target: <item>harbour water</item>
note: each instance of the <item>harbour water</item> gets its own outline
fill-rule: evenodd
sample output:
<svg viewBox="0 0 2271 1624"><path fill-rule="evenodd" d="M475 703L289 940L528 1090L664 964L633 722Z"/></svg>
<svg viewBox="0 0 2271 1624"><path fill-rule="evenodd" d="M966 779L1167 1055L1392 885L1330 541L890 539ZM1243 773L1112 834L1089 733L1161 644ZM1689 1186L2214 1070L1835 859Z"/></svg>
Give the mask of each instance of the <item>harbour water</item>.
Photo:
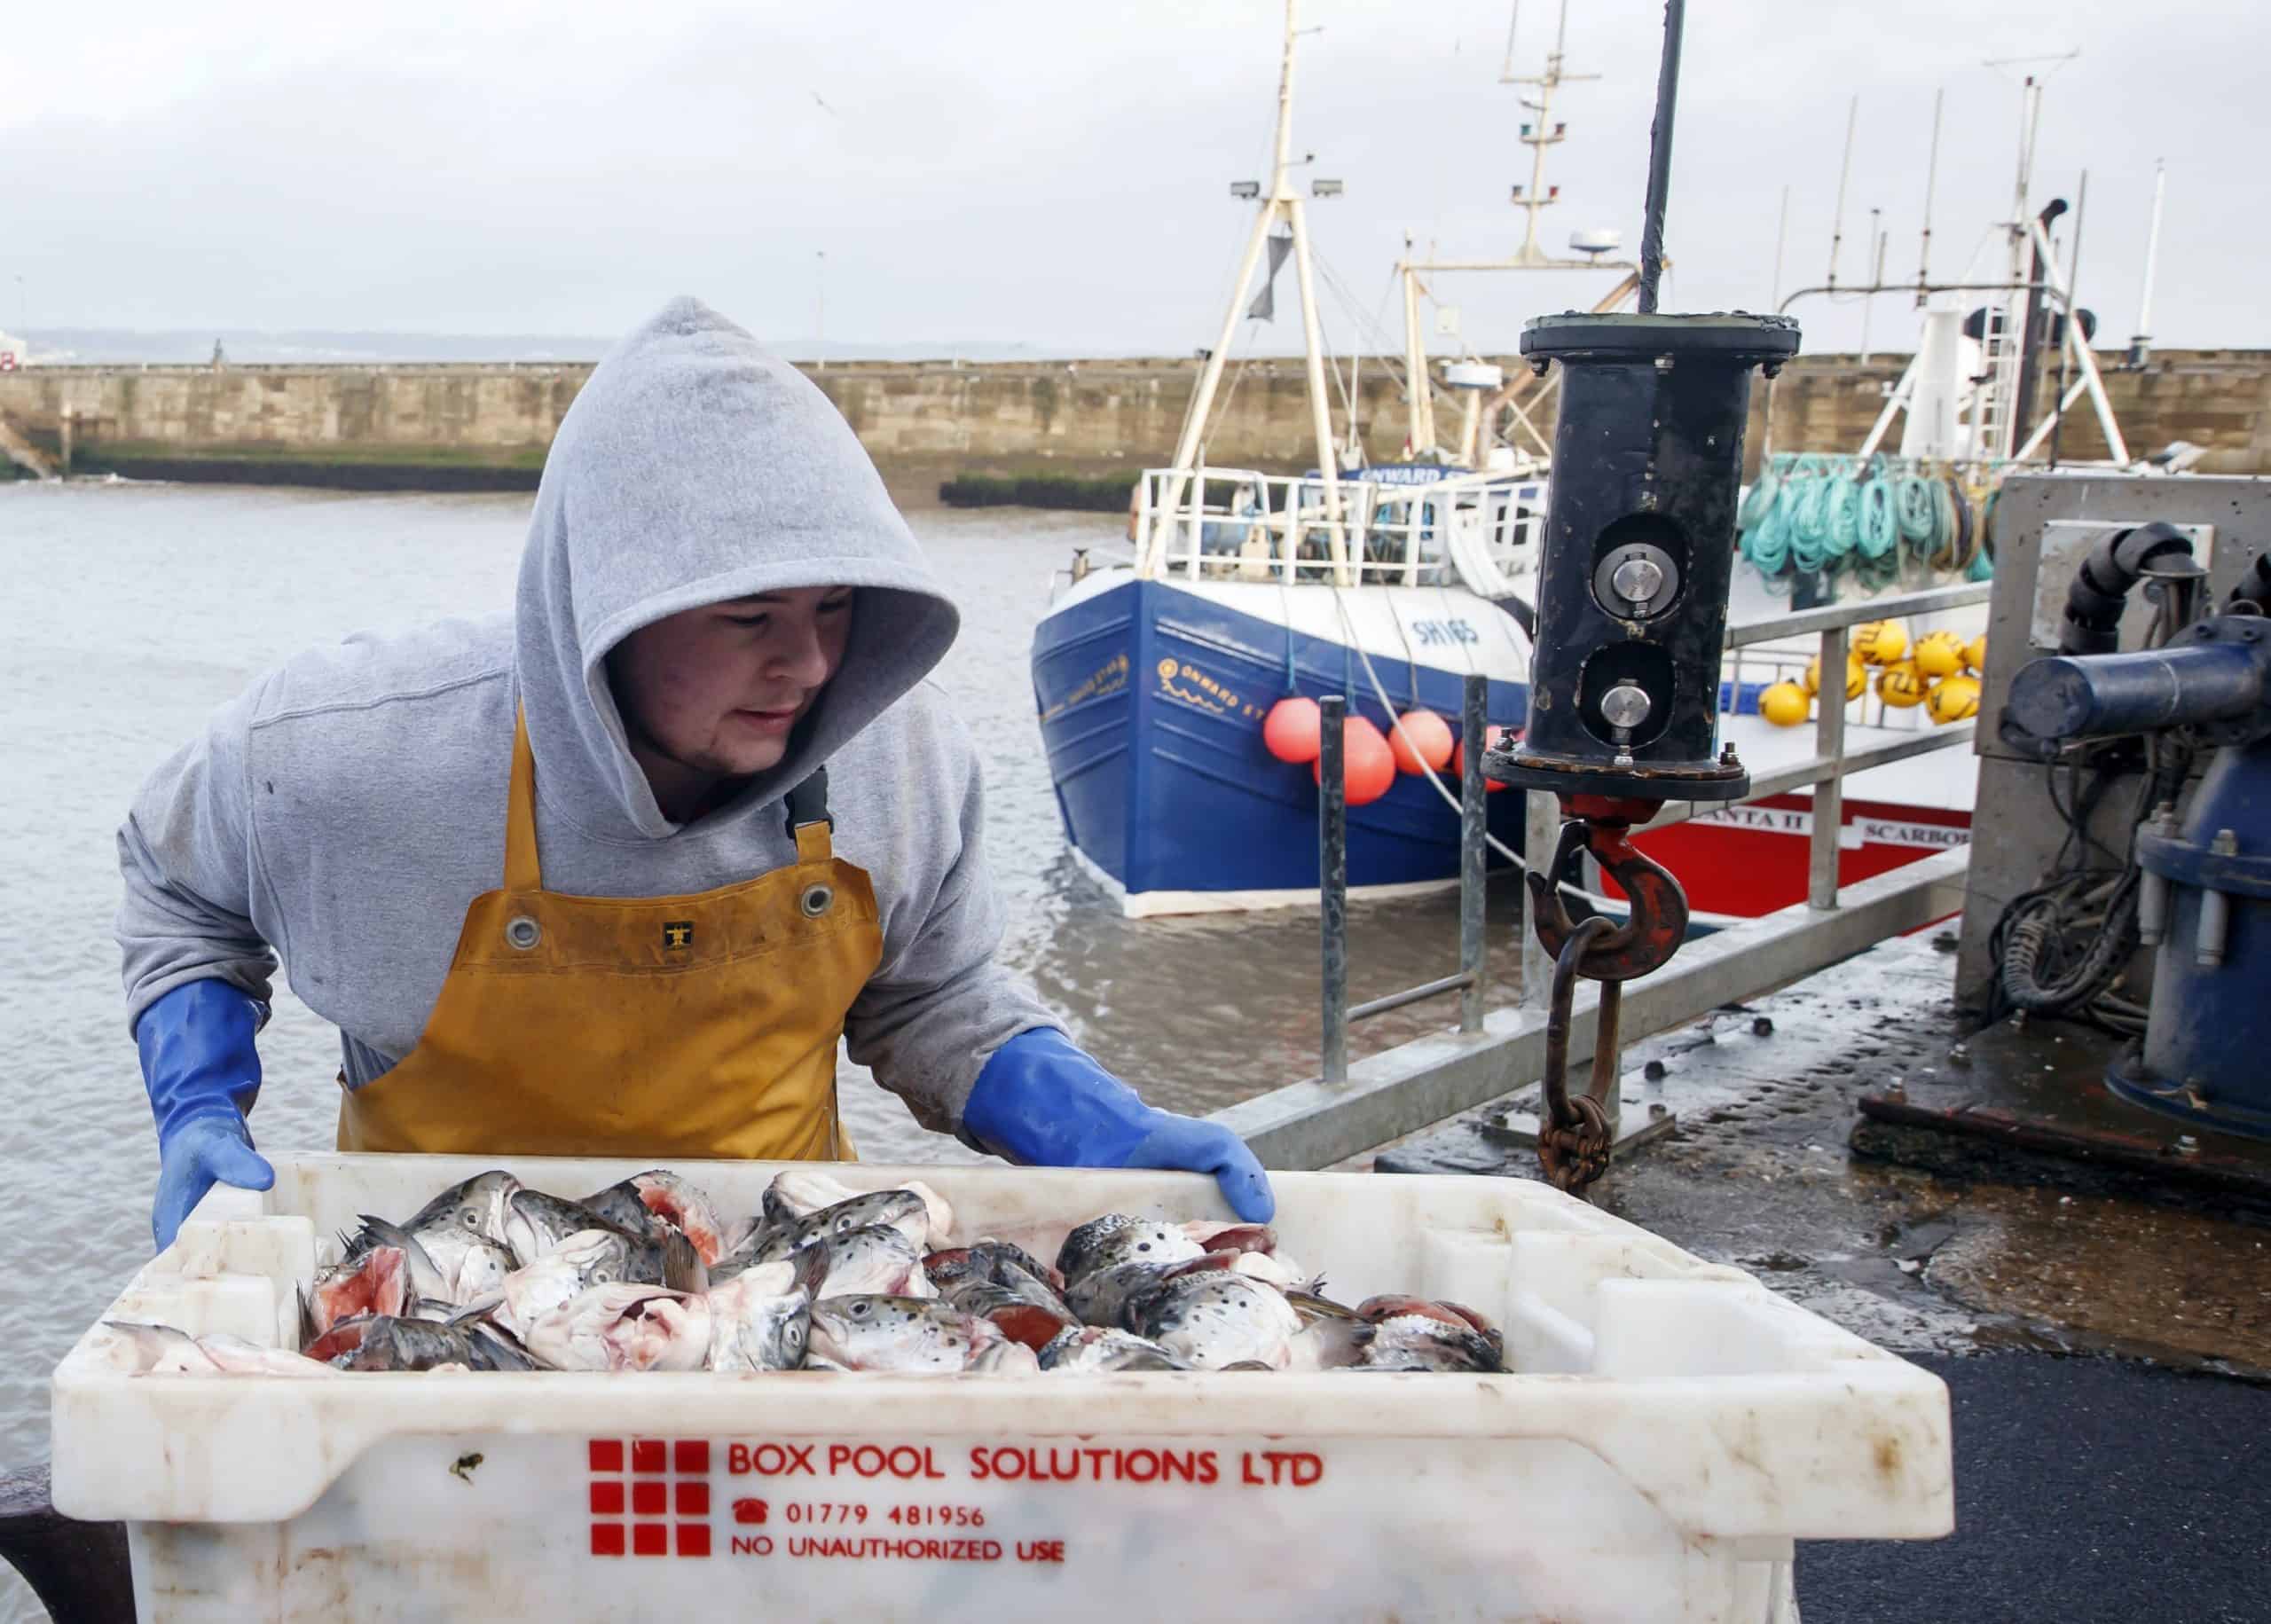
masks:
<svg viewBox="0 0 2271 1624"><path fill-rule="evenodd" d="M155 1144L124 1017L111 922L118 891L114 832L138 784L213 710L271 663L313 642L508 607L530 504L527 496L386 496L82 482L61 486L0 485L0 555L9 632L0 642L0 1075L8 1080L0 1143L15 1250L0 1283L0 1466L41 1459L46 1450L46 1378L55 1361L147 1255ZM1074 863L1062 835L1034 719L1025 652L1054 571L1080 545L1108 553L1120 538L1115 520L1021 512L915 510L909 518L964 614L961 638L938 675L974 733L987 771L986 847L1010 917L1002 954L1063 1015L1070 1032L1159 1105L1201 1113L1316 1071L1318 946L1314 912L1129 922ZM335 1120L336 1032L287 994L261 1041L265 1080L254 1126L264 1149L326 1148ZM1369 998L1456 969L1456 899L1447 895L1351 909L1352 998ZM972 1159L960 1145L919 1129L894 1099L846 1063L843 1087L853 1133L867 1159ZM1397 1012L1357 1029L1360 1054L1443 1023L1448 1001ZM13 1576L0 1569L0 1619L29 1605ZM1496 1000L1511 997L1517 954L1495 953ZM1512 919L1514 892L1503 878L1492 887L1493 919Z"/></svg>

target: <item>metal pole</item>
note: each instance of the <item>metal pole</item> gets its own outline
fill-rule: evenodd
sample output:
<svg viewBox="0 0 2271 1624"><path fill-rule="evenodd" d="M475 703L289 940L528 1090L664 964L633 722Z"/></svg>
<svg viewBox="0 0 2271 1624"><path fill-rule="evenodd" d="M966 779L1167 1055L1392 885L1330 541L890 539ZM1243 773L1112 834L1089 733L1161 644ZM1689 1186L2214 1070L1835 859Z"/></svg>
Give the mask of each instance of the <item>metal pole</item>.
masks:
<svg viewBox="0 0 2271 1624"><path fill-rule="evenodd" d="M1417 276L1411 267L1411 239L1405 235L1405 259L1398 267L1403 286L1404 312L1407 407L1407 455L1418 457L1430 449L1423 443L1422 412L1423 391L1429 387L1423 341L1418 332Z"/></svg>
<svg viewBox="0 0 2271 1624"><path fill-rule="evenodd" d="M1921 241L1916 308L1923 309L1928 302L1929 263L1931 231L1931 216L1936 187L1937 151L1939 143L1945 89L1936 89L1933 125L1928 161L1928 169Z"/></svg>
<svg viewBox="0 0 2271 1624"><path fill-rule="evenodd" d="M1779 309L1780 299L1780 288L1782 277L1790 188L1786 184L1782 191L1778 222L1778 229L1772 291L1769 305L1770 310Z"/></svg>
<svg viewBox="0 0 2271 1624"><path fill-rule="evenodd" d="M2078 271L2082 230L2086 202L2087 172L2085 169L2080 175L2074 213L2073 233L2070 243L2063 315L2064 331L2060 347L2049 449L2049 466L2055 470L2060 461L2064 402L2068 391L2067 364L2069 347L2089 342L2079 325L2080 310L2073 295Z"/></svg>
<svg viewBox="0 0 2271 1624"><path fill-rule="evenodd" d="M1483 1026L1486 881L1486 790L1481 761L1487 728L1486 715L1488 680L1484 674L1470 672L1464 679L1461 730L1464 765L1461 775L1461 863L1459 936L1461 973L1470 977L1461 994L1459 1031L1467 1034L1480 1033Z"/></svg>
<svg viewBox="0 0 2271 1624"><path fill-rule="evenodd" d="M1658 287L1662 273L1663 226L1671 160L1685 0L1666 0L1663 43L1654 119L1652 127L1650 161L1641 248L1638 310L1643 315L1658 311Z"/></svg>
<svg viewBox="0 0 2271 1624"><path fill-rule="evenodd" d="M1874 249L1874 272L1870 293L1864 294L1863 302L1859 363L1866 365L1870 358L1869 326L1875 289L1883 286L1883 271L1887 238L1879 228L1882 209L1871 208L1871 234Z"/></svg>
<svg viewBox="0 0 2271 1624"><path fill-rule="evenodd" d="M1328 1084L1346 1083L1348 1072L1348 1017L1346 884L1345 696L1329 695L1320 700L1319 813L1322 967L1322 1078Z"/></svg>
<svg viewBox="0 0 2271 1624"><path fill-rule="evenodd" d="M1833 222L1833 232L1827 283L1833 290L1835 286L1837 263L1842 239L1842 224L1848 184L1858 113L1858 91L1849 100L1849 115L1840 179Z"/></svg>
<svg viewBox="0 0 2271 1624"><path fill-rule="evenodd" d="M1842 824L1842 776L1833 775L1813 786L1810 861L1809 903L1817 911L1837 906L1839 838ZM1819 758L1842 764L1847 702L1848 629L1843 625L1824 631L1820 639L1816 754Z"/></svg>
<svg viewBox="0 0 2271 1624"><path fill-rule="evenodd" d="M1322 349L1320 315L1316 302L1312 258L1303 203L1289 197L1283 202L1293 236L1298 282L1302 301L1307 379L1324 503L1330 554L1336 586L1350 586L1349 560Z"/></svg>
<svg viewBox="0 0 2271 1624"><path fill-rule="evenodd" d="M2017 381L2008 420L2014 442L2023 436L2033 417L2041 373L2039 346L2042 333L2055 310L2040 291L2030 291L2022 303ZM2063 199L2053 199L2029 229L2033 240L2031 263L2025 279L2032 289L2039 290L2049 285L2046 279L2055 279L2055 255L2047 234L2047 227L2067 210Z"/></svg>
<svg viewBox="0 0 2271 1624"><path fill-rule="evenodd" d="M1175 452L1173 473L1159 506L1165 532L1171 530L1186 490L1188 475L1198 455L1214 397L1245 303L1245 293L1253 278L1269 226L1277 216L1278 204L1275 198L1265 201L1258 212L1243 252L1220 334L1204 365ZM1147 554L1138 562L1138 574L1148 578L1157 575L1164 561L1163 551ZM1203 488L1193 511L1203 506Z"/></svg>
<svg viewBox="0 0 2271 1624"><path fill-rule="evenodd" d="M2153 200L2148 236L2138 314L2126 362L2132 366L2142 366L2150 347L2150 311L2165 189L2165 161L2157 161Z"/></svg>
<svg viewBox="0 0 2271 1624"><path fill-rule="evenodd" d="M2104 389L2092 352L2086 344L2073 347L2072 355L2091 399L2114 463L2126 463L2130 460L2126 443ZM2067 299L2067 290L2061 285L2048 239L2039 221L2031 226L2040 252L2048 261L2048 291L2062 300Z"/></svg>
<svg viewBox="0 0 2271 1624"><path fill-rule="evenodd" d="M1550 883L1558 878L1549 872L1560 837L1561 820L1558 798L1548 791L1527 790L1525 794L1525 828L1524 862L1527 872L1546 875ZM1527 890L1525 887L1525 915L1521 935L1523 941L1521 1003L1523 1008L1542 1012L1546 1008L1555 960L1536 938L1534 922L1527 916Z"/></svg>

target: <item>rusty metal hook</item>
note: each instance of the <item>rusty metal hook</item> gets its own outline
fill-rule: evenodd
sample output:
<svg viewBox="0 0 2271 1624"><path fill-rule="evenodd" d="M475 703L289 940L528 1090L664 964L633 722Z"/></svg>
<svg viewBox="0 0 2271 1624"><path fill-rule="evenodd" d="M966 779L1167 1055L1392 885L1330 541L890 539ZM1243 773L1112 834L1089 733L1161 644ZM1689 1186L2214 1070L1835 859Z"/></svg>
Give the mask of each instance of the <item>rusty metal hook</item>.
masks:
<svg viewBox="0 0 2271 1624"><path fill-rule="evenodd" d="M1667 963L1685 939L1689 922L1688 902L1675 876L1632 844L1631 823L1652 815L1659 802L1608 801L1587 804L1591 797L1582 797L1570 808L1578 813L1565 822L1548 872L1526 875L1536 932L1545 950L1559 956L1582 921L1572 914L1557 881L1579 848L1586 849L1627 895L1631 912L1623 926L1594 937L1578 971L1589 978L1609 982L1638 978ZM1583 920L1599 917L1581 901Z"/></svg>

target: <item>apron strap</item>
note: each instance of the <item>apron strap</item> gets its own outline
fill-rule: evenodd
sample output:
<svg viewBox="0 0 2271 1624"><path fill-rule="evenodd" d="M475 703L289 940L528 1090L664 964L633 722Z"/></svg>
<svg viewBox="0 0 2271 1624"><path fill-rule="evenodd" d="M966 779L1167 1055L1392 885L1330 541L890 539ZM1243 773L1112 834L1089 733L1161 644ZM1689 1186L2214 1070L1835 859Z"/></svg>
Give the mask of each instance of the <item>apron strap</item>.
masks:
<svg viewBox="0 0 2271 1624"><path fill-rule="evenodd" d="M831 861L833 819L827 807L827 772L822 766L789 791L786 799L786 828L797 844L799 861L808 863Z"/></svg>
<svg viewBox="0 0 2271 1624"><path fill-rule="evenodd" d="M533 891L542 890L536 833L533 757L523 713L516 713L516 727L509 783L503 887L509 891Z"/></svg>

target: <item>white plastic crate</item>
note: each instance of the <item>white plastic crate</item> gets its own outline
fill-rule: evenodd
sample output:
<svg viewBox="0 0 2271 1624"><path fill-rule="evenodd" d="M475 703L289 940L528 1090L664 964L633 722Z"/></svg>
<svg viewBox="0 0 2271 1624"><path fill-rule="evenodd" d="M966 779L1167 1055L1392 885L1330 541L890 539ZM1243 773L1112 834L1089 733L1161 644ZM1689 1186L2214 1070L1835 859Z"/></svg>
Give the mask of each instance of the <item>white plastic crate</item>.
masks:
<svg viewBox="0 0 2271 1624"><path fill-rule="evenodd" d="M1953 1526L1948 1396L1940 1380L1725 1269L1536 1183L1489 1178L1278 1174L1282 1245L1346 1300L1399 1291L1470 1303L1504 1326L1511 1375L1150 1373L929 1378L874 1374L401 1374L311 1380L119 1374L83 1339L53 1377L53 1501L69 1516L127 1520L142 1620L739 1617L947 1620L1255 1616L1790 1621L1794 1538L1934 1538ZM626 1162L326 1156L279 1160L272 1192L216 1191L106 1314L288 1345L317 1242L368 1212L401 1218L456 1179L502 1164L535 1187L573 1195L639 1170ZM1178 1220L1225 1214L1210 1180L1183 1174L868 1165L841 1171L862 1189L922 1178L954 1203L957 1239L993 1234L1049 1257L1071 1224L1111 1210ZM727 1212L754 1212L778 1164L678 1164Z"/></svg>

